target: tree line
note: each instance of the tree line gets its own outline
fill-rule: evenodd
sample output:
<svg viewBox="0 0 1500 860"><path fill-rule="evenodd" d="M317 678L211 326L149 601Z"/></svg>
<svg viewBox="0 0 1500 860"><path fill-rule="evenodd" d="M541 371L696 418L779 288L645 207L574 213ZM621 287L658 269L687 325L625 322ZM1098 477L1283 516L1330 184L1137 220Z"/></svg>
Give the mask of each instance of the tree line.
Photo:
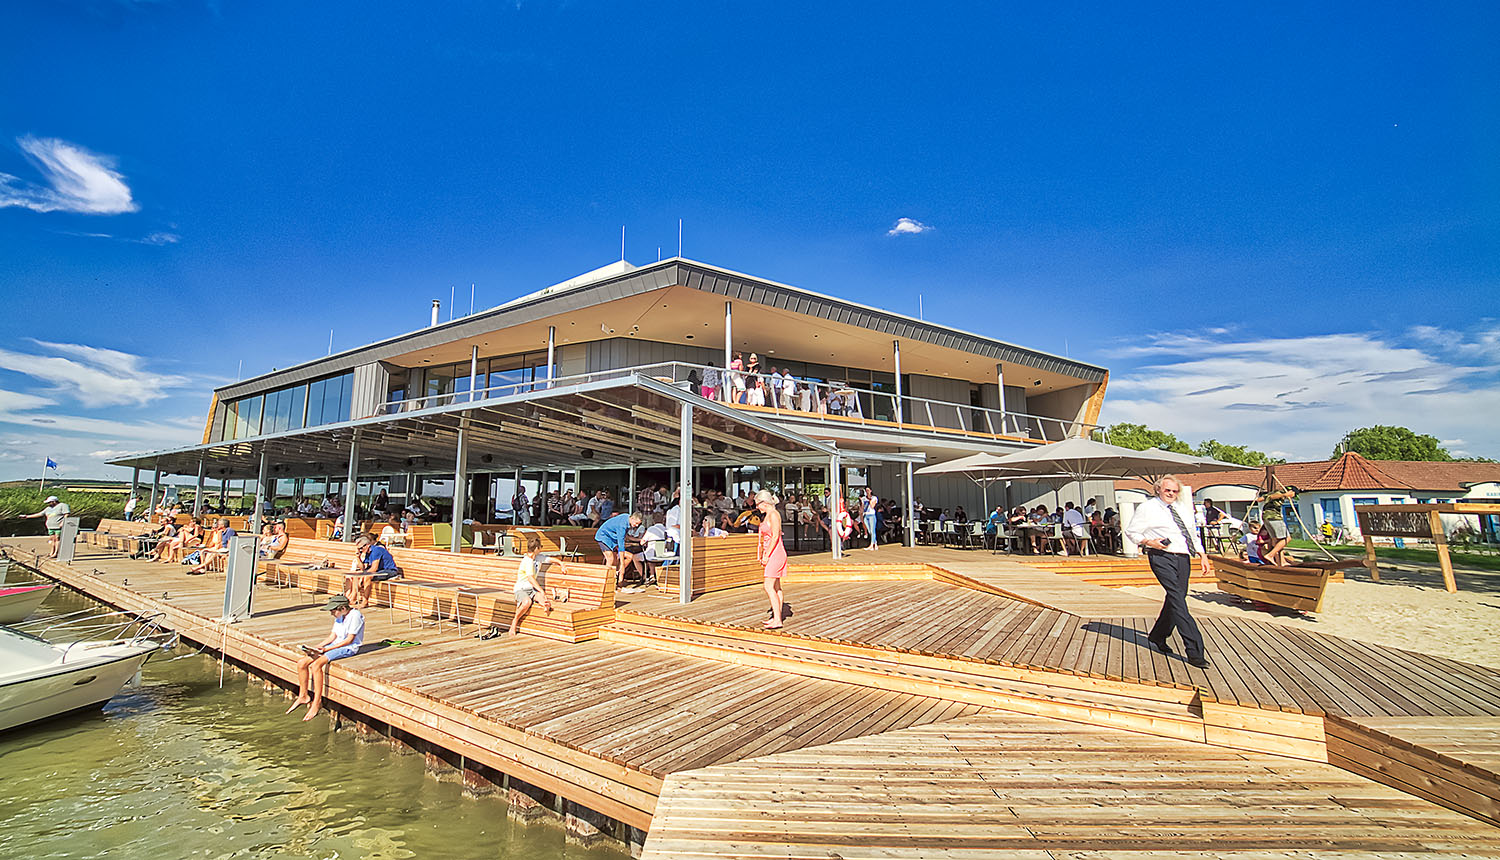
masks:
<svg viewBox="0 0 1500 860"><path fill-rule="evenodd" d="M1335 446L1328 459L1335 459L1345 452L1354 452L1372 460L1459 461L1495 462L1487 458L1461 458L1453 456L1436 437L1417 433L1405 427L1381 425L1350 430ZM1254 466L1274 465L1286 462L1285 458L1277 458L1243 445L1230 445L1211 438L1193 446L1170 432L1154 429L1141 424L1117 423L1094 432L1094 439L1136 450L1156 448L1182 454L1201 456L1239 465Z"/></svg>

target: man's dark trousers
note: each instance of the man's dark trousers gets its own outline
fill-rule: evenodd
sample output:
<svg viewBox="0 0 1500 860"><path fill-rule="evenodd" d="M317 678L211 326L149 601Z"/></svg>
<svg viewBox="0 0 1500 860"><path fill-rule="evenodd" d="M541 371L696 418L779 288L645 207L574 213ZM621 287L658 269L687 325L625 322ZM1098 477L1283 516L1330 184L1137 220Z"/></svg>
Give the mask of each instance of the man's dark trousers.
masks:
<svg viewBox="0 0 1500 860"><path fill-rule="evenodd" d="M1165 643L1175 627L1182 638L1188 659L1201 658L1204 652L1203 640L1196 624L1189 611L1186 599L1191 569L1190 557L1184 554L1147 550L1147 556L1152 572L1166 593L1161 612L1148 637L1159 643Z"/></svg>

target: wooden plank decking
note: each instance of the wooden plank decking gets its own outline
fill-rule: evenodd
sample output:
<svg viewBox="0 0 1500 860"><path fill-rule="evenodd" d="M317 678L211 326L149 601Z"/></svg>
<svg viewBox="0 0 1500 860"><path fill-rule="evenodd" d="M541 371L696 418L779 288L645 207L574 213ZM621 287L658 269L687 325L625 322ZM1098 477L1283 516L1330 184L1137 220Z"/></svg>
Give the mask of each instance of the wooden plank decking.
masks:
<svg viewBox="0 0 1500 860"><path fill-rule="evenodd" d="M379 608L368 612L367 644L388 637L422 640L417 648L374 648L332 666L329 701L634 826L651 829L649 856L1069 856L1141 855L1286 856L1313 849L1340 856L1500 856L1494 820L1500 741L1500 671L1228 616L1200 617L1215 664L1206 672L1144 646L1157 603L993 558L936 570L909 564L838 580L836 571L804 571L786 583L793 614L782 632L763 630L764 595L755 587L707 595L686 606L651 594L622 595L600 641L571 644L529 638L475 641L474 630ZM259 588L254 619L228 626L212 621L222 605L222 580L82 546L73 566L36 561L42 571L119 607L161 613L181 632L272 678L291 677L296 643L323 639L329 621L319 599L293 589ZM0 540L13 553L41 550L40 538ZM1463 811L1457 817L1422 798Z"/></svg>
<svg viewBox="0 0 1500 860"><path fill-rule="evenodd" d="M981 715L669 776L642 860L761 858L1056 858L1184 857L1249 858L1334 856L1348 858L1500 856L1500 830L1334 767L1083 726L1005 715Z"/></svg>

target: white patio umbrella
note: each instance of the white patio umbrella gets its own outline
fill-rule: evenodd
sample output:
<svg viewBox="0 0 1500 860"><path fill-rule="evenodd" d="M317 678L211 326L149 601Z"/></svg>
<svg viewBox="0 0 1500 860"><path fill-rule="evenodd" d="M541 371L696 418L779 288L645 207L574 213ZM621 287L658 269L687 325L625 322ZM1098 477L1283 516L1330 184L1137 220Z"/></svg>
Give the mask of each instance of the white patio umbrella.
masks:
<svg viewBox="0 0 1500 860"><path fill-rule="evenodd" d="M1078 437L1013 453L999 458L993 466L997 469L1011 469L1010 478L1023 479L1026 474L1063 474L1080 483L1080 502L1082 498L1081 482L1092 479L1157 476L1178 472L1183 473L1252 468L1158 450L1134 450Z"/></svg>
<svg viewBox="0 0 1500 860"><path fill-rule="evenodd" d="M990 510L988 504L988 486L994 482L1008 480L1007 474L1013 477L1017 470L995 465L1002 459L1000 455L980 452L974 454L941 463L925 466L915 471L915 475L963 474L981 488L984 504L984 516L988 517Z"/></svg>

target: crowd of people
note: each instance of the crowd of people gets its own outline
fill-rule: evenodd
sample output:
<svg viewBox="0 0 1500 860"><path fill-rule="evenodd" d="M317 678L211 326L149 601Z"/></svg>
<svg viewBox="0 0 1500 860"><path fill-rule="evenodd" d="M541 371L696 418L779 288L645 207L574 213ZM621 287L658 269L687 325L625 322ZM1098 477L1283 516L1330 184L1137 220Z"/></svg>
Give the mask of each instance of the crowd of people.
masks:
<svg viewBox="0 0 1500 860"><path fill-rule="evenodd" d="M861 406L857 396L842 385L824 383L795 376L789 366L763 365L758 354L735 352L724 369L711 362L701 370L695 369L690 372L689 379L703 398L734 404L770 407L787 410L851 416L860 414Z"/></svg>

